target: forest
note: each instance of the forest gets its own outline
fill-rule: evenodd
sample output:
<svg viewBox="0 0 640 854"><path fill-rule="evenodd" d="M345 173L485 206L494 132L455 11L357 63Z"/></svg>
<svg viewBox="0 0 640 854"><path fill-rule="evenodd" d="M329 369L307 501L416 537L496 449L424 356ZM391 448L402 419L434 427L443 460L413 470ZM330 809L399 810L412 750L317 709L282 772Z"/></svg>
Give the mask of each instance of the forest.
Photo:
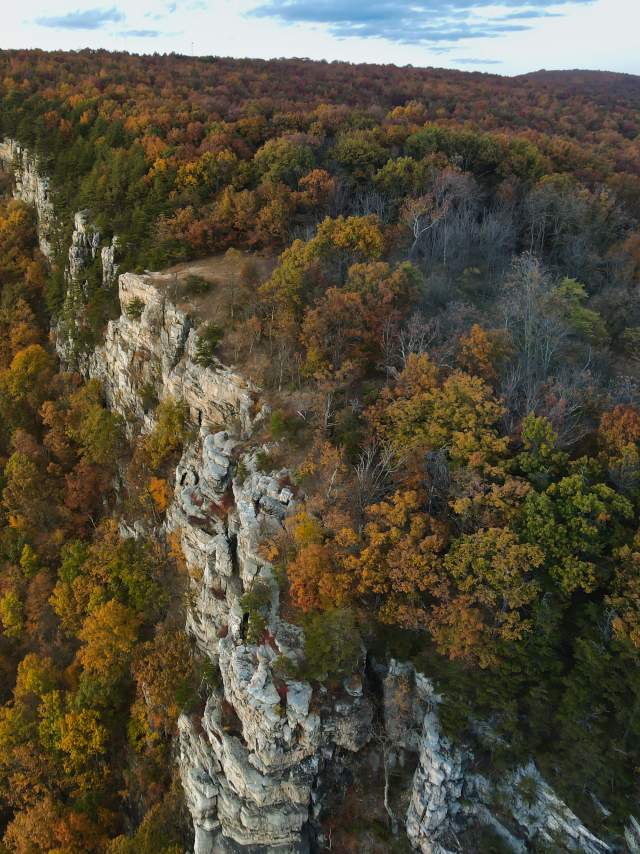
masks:
<svg viewBox="0 0 640 854"><path fill-rule="evenodd" d="M287 466L302 500L264 551L277 568L284 615L305 628L307 656L299 677L328 685L350 673L363 643L372 658L409 660L434 680L443 697L441 717L448 736L473 745L482 768L493 774L533 757L550 785L595 832L618 842L640 790L640 77L592 72L541 72L513 78L442 70L288 60L264 61L80 52L0 51L0 131L35 153L49 176L60 227L51 265L38 250L34 212L2 190L0 220L0 852L179 854L188 844L188 826L171 755L178 713L196 707L218 676L194 651L184 630L185 569L178 545L155 538L122 538L122 521L162 522L171 498L172 470L194 431L179 400L156 404L154 431L132 438L122 417L107 410L100 385L58 362L49 332L69 310L64 271L73 212L87 208L104 235L117 235L120 270L140 271L225 253L239 270L223 282L192 278L193 293L215 291L215 311L200 332L198 364L232 363L263 390L273 409L261 436L271 449L262 461L265 471ZM74 342L78 356L91 351L120 307L95 271L89 274ZM262 637L266 603L258 588L245 600L251 636ZM360 851L346 826L339 850Z"/></svg>

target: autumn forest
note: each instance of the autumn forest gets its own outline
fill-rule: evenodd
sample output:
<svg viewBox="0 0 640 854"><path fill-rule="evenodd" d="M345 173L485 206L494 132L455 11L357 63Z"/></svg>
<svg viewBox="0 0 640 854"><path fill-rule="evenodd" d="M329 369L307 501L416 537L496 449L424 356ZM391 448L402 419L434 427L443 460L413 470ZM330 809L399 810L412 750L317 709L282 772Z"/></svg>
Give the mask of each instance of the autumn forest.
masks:
<svg viewBox="0 0 640 854"><path fill-rule="evenodd" d="M147 396L154 427L142 433L107 406L102 387L78 370L120 312L116 287L104 288L96 261L81 293L71 293L65 271L74 212L87 209L103 235L116 238L119 271L159 270L213 258L212 275L188 275L182 296L202 312L197 364L232 364L262 390L271 412L259 428L264 472L288 468L297 509L261 547L277 571L282 614L305 632L305 658L295 676L329 688L351 674L358 661L408 660L433 680L442 696L440 714L447 737L473 746L481 771L492 776L532 757L551 786L594 832L619 844L640 789L640 77L592 72L543 72L517 77L406 67L81 52L0 51L0 133L30 150L50 179L57 227L51 260L39 251L35 211L12 197L11 174L0 175L0 853L181 854L192 843L172 748L180 712L196 712L220 676L183 630L189 580L178 541L156 535L171 503L176 462L197 431L181 401ZM243 597L249 643L265 637L268 597L258 584ZM359 852L355 821L335 829L335 851ZM497 843L474 837L464 851L498 851ZM53 343L56 334L69 338L69 358L61 363ZM144 536L123 536L143 519ZM121 307L134 319L143 308L131 303ZM380 851L407 851L386 841Z"/></svg>

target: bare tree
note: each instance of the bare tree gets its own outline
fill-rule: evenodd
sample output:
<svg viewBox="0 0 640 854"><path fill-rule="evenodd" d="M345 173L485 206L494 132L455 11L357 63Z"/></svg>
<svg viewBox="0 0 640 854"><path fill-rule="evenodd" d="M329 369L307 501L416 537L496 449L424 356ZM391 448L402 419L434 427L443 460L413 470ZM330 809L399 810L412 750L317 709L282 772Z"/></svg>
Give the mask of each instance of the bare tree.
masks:
<svg viewBox="0 0 640 854"><path fill-rule="evenodd" d="M413 258L419 253L427 262L436 260L446 267L453 258L457 270L465 267L473 246L478 244L479 226L478 220L480 192L477 184L471 175L452 169L443 169L434 173L428 192L416 198L406 200L401 212L401 219L410 230L414 238L408 255Z"/></svg>
<svg viewBox="0 0 640 854"><path fill-rule="evenodd" d="M450 206L450 201L445 198L439 207L434 196L430 193L416 198L409 198L402 209L402 219L410 229L413 236L413 241L409 253L410 258L414 256L419 245L426 233L430 230L442 219L446 216Z"/></svg>
<svg viewBox="0 0 640 854"><path fill-rule="evenodd" d="M384 807L389 819L390 830L393 836L397 836L399 831L399 824L398 819L393 810L390 803L390 775L392 758L395 752L395 747L391 738L383 721L374 724L372 728L372 739L380 748L382 756L382 762L384 779L383 798Z"/></svg>
<svg viewBox="0 0 640 854"><path fill-rule="evenodd" d="M409 354L419 354L427 351L438 336L439 328L439 321L435 318L427 320L422 313L416 311L400 329L395 322L390 320L383 326L383 366L388 375L395 377L405 367Z"/></svg>
<svg viewBox="0 0 640 854"><path fill-rule="evenodd" d="M374 213L382 222L389 222L389 205L385 196L378 191L369 189L357 193L351 197L350 214L358 216L367 216Z"/></svg>
<svg viewBox="0 0 640 854"><path fill-rule="evenodd" d="M499 390L507 408L504 425L509 432L521 418L532 412L548 418L557 434L560 445L568 446L580 440L590 430L589 413L594 407L594 397L600 394L590 346L573 338L566 319L559 313L553 298L555 282L544 270L536 257L527 253L514 261L512 272L505 284L500 304L505 328L508 332L514 349L514 356L502 378Z"/></svg>
<svg viewBox="0 0 640 854"><path fill-rule="evenodd" d="M373 440L363 448L358 461L354 468L356 480L356 500L359 520L363 520L366 507L378 500L385 494L393 475L400 469L403 463L403 458L396 453L389 444Z"/></svg>
<svg viewBox="0 0 640 854"><path fill-rule="evenodd" d="M502 396L513 413L520 415L535 411L540 401L544 385L549 382L553 370L557 364L567 339L566 326L550 313L546 303L552 284L536 257L527 253L515 259L511 274L505 282L501 303L504 326L514 346L515 356L501 389Z"/></svg>
<svg viewBox="0 0 640 854"><path fill-rule="evenodd" d="M568 447L578 442L588 434L594 425L590 421L590 413L598 408L595 399L599 394L596 381L587 362L582 368L563 368L557 372L541 404L535 411L548 418L558 436L558 445Z"/></svg>
<svg viewBox="0 0 640 854"><path fill-rule="evenodd" d="M425 458L425 470L427 490L427 505L429 512L438 512L446 506L450 491L451 481L448 458L446 450L441 449L428 452Z"/></svg>

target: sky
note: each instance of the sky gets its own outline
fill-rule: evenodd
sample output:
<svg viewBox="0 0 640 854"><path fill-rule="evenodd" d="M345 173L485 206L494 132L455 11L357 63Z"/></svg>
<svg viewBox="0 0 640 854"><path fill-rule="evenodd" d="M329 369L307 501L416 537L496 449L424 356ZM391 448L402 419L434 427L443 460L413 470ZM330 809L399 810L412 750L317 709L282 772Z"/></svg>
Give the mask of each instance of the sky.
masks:
<svg viewBox="0 0 640 854"><path fill-rule="evenodd" d="M481 0L105 0L22 0L5 4L2 13L0 48L78 49L86 47L144 53L176 52L185 54L267 58L288 57L446 67L512 75L540 69L587 68L640 74L640 0L503 0L498 5Z"/></svg>

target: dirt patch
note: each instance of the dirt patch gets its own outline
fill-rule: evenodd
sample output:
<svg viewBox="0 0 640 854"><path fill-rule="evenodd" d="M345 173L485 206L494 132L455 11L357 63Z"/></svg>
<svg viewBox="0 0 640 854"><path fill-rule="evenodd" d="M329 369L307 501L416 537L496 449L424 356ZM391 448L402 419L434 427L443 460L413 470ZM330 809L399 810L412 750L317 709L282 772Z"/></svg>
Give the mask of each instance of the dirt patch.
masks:
<svg viewBox="0 0 640 854"><path fill-rule="evenodd" d="M256 288L270 276L277 263L277 256L247 251L234 250L198 260L178 263L162 271L147 274L159 290L163 290L174 304L196 318L204 321L213 320L225 327L233 318L234 311L238 311L237 301L247 298L246 273L248 266L252 266L254 273L251 287ZM194 293L194 276L210 285L201 293Z"/></svg>

